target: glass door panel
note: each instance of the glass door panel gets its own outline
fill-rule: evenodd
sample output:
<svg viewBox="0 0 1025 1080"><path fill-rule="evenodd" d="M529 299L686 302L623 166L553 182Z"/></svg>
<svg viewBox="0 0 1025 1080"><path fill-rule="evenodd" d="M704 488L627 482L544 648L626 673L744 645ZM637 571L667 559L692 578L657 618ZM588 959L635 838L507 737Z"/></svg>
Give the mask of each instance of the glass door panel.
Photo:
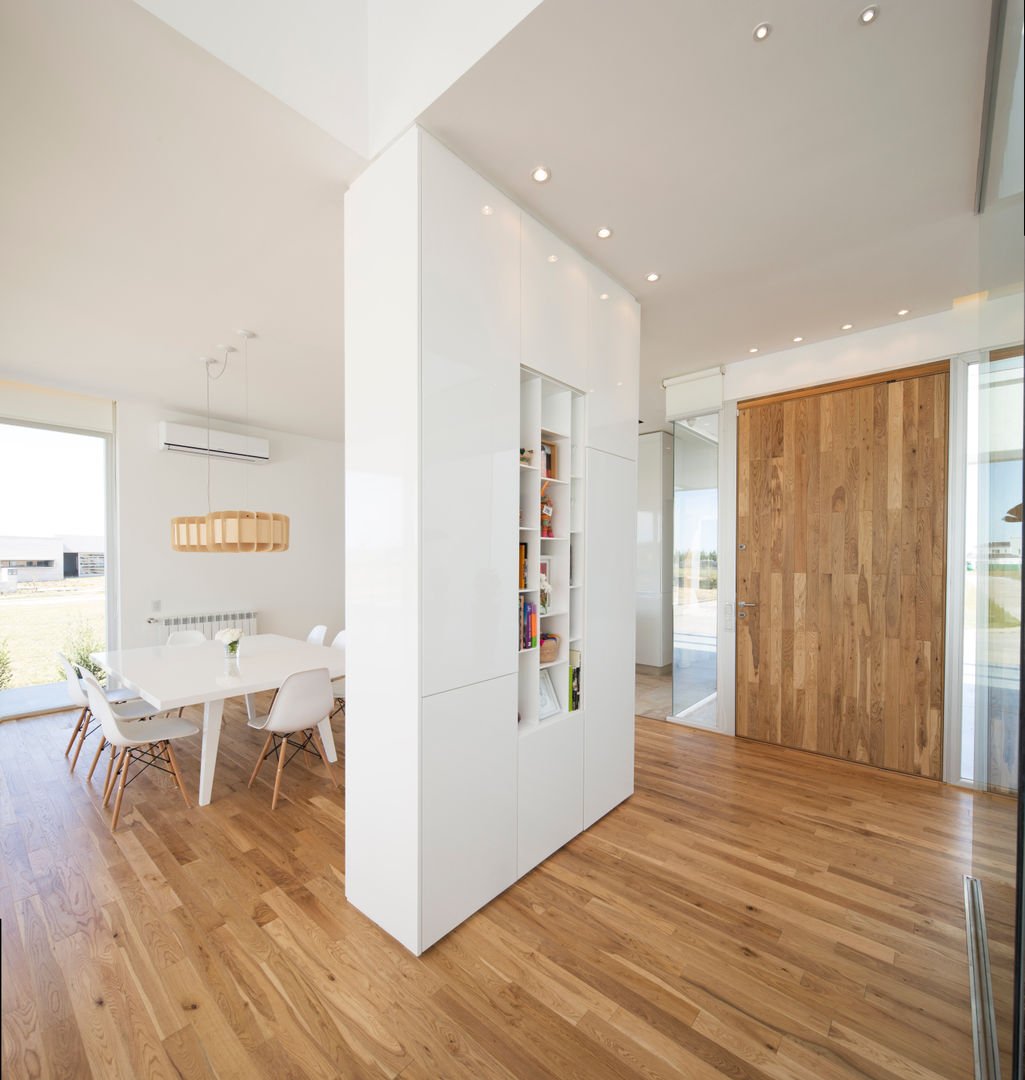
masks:
<svg viewBox="0 0 1025 1080"><path fill-rule="evenodd" d="M686 715L692 722L714 724L715 716L718 570L718 454L719 416L716 412L674 423L674 492L672 577L673 595L673 714L679 716Z"/></svg>
<svg viewBox="0 0 1025 1080"><path fill-rule="evenodd" d="M961 776L989 790L1009 794L1017 792L1018 720L1020 668L1022 537L1022 358L1020 354L972 365L968 370L964 648Z"/></svg>

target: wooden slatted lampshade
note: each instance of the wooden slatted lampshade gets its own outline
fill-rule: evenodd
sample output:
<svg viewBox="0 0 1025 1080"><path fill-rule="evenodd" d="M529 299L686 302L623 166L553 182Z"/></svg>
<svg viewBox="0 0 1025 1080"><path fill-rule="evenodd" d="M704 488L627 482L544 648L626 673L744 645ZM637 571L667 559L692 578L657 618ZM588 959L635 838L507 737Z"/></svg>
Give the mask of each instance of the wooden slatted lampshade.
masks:
<svg viewBox="0 0 1025 1080"><path fill-rule="evenodd" d="M283 514L236 510L213 512L203 516L176 517L171 520L172 547L174 551L241 553L284 551L288 549L290 524L288 516Z"/></svg>

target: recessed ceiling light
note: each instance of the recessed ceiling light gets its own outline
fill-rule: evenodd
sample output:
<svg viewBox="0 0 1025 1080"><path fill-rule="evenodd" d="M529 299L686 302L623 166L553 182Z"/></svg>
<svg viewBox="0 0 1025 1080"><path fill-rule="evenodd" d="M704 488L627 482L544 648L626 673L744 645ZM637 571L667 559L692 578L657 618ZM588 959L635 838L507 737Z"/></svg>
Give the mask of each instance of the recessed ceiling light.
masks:
<svg viewBox="0 0 1025 1080"><path fill-rule="evenodd" d="M556 254L550 254L547 258L548 263L555 263L559 261L559 256Z"/></svg>
<svg viewBox="0 0 1025 1080"><path fill-rule="evenodd" d="M867 25L875 21L879 14L879 9L878 5L870 5L861 11L858 17L860 24Z"/></svg>
<svg viewBox="0 0 1025 1080"><path fill-rule="evenodd" d="M617 381L616 385L618 386L616 387L622 387L623 385L623 381Z"/></svg>
<svg viewBox="0 0 1025 1080"><path fill-rule="evenodd" d="M596 234L598 238L605 239L611 237L613 230L609 227L603 226L597 229Z"/></svg>
<svg viewBox="0 0 1025 1080"><path fill-rule="evenodd" d="M531 176L534 181L538 183L545 183L549 181L551 177L551 171L547 166L539 165L532 171Z"/></svg>
<svg viewBox="0 0 1025 1080"><path fill-rule="evenodd" d="M749 353L753 355L757 353L758 352L758 348L757 347L753 347L749 349Z"/></svg>
<svg viewBox="0 0 1025 1080"><path fill-rule="evenodd" d="M484 204L481 209L481 213L486 216L491 216L494 212L493 207L488 204Z"/></svg>
<svg viewBox="0 0 1025 1080"><path fill-rule="evenodd" d="M799 343L803 341L804 340L802 336L797 336L792 339L794 343Z"/></svg>
<svg viewBox="0 0 1025 1080"><path fill-rule="evenodd" d="M609 298L609 294L607 293L602 293L599 297L600 300L606 300Z"/></svg>
<svg viewBox="0 0 1025 1080"><path fill-rule="evenodd" d="M646 280L649 282L655 282L659 280L660 276L658 273L653 272L646 275Z"/></svg>
<svg viewBox="0 0 1025 1080"><path fill-rule="evenodd" d="M766 39L771 32L771 24L764 22L756 26L753 32L753 36L756 41L761 41Z"/></svg>
<svg viewBox="0 0 1025 1080"><path fill-rule="evenodd" d="M843 331L847 331L852 329L852 324L848 323L844 324L843 324L841 328Z"/></svg>
<svg viewBox="0 0 1025 1080"><path fill-rule="evenodd" d="M909 309L900 309L897 313L898 316L904 316L908 314L909 314Z"/></svg>

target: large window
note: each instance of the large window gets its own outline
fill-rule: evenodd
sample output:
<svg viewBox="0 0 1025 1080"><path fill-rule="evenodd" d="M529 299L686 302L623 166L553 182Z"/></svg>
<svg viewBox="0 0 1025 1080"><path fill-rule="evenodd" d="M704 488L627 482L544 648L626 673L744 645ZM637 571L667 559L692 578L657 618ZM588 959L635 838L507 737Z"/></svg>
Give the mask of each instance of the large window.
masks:
<svg viewBox="0 0 1025 1080"><path fill-rule="evenodd" d="M0 515L0 689L54 684L64 678L54 655L58 649L77 663L89 665L89 653L107 647L104 565L108 437L27 424L0 423L0 459L19 463L5 478ZM34 708L34 699L26 699L21 707Z"/></svg>

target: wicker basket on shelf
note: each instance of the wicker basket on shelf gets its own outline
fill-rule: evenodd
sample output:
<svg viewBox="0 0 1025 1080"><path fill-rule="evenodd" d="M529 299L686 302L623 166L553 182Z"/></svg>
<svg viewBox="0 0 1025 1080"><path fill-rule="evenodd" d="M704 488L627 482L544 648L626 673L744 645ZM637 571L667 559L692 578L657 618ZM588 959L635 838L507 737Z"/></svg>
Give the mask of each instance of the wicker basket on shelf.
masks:
<svg viewBox="0 0 1025 1080"><path fill-rule="evenodd" d="M558 658L559 646L559 637L553 634L543 635L540 645L540 650L539 657L540 663L549 663L554 661Z"/></svg>

